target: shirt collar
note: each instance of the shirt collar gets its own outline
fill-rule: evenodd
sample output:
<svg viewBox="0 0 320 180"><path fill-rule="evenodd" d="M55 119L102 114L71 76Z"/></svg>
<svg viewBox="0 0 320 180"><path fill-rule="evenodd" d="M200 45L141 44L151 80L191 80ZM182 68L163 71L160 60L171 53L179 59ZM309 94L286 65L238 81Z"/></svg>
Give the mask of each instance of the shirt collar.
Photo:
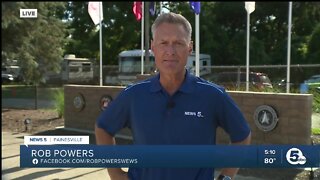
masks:
<svg viewBox="0 0 320 180"><path fill-rule="evenodd" d="M182 84L178 90L178 91L186 93L192 93L195 87L193 86L195 85L194 82L196 81L196 77L191 74L190 73L187 69L186 71L185 78ZM160 73L159 73L151 79L151 84L150 91L153 92L161 91L162 87L160 83Z"/></svg>

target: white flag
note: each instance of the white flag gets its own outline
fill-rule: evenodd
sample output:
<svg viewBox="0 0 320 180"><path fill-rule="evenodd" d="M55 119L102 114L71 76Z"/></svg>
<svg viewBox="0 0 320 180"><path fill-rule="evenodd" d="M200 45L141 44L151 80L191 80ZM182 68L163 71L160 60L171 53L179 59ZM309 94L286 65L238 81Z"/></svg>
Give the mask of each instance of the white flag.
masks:
<svg viewBox="0 0 320 180"><path fill-rule="evenodd" d="M245 2L245 8L250 15L255 9L255 2Z"/></svg>
<svg viewBox="0 0 320 180"><path fill-rule="evenodd" d="M89 2L88 5L88 12L95 25L99 24L103 19L103 13L102 2Z"/></svg>

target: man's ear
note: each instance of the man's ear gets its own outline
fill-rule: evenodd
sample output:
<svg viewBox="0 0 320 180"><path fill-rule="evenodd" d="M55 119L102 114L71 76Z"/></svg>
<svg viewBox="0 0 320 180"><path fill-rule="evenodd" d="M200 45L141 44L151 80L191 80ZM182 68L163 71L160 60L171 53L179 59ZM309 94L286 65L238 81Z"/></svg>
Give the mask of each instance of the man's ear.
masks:
<svg viewBox="0 0 320 180"><path fill-rule="evenodd" d="M193 50L193 41L190 41L189 46L189 54L190 56Z"/></svg>
<svg viewBox="0 0 320 180"><path fill-rule="evenodd" d="M150 42L152 53L153 51L154 46L153 48L154 45L153 44L153 40L151 40L151 44Z"/></svg>

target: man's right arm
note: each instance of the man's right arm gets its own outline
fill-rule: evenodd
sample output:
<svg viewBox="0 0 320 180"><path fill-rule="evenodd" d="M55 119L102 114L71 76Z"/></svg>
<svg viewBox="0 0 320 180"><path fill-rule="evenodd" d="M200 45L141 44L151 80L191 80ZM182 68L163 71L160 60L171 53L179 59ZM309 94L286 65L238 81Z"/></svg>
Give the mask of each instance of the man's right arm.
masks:
<svg viewBox="0 0 320 180"><path fill-rule="evenodd" d="M96 124L95 128L95 132L96 142L98 145L116 145L115 138L104 130L105 129L99 128ZM120 168L108 168L108 172L111 179L114 180L128 180L128 178L127 173Z"/></svg>

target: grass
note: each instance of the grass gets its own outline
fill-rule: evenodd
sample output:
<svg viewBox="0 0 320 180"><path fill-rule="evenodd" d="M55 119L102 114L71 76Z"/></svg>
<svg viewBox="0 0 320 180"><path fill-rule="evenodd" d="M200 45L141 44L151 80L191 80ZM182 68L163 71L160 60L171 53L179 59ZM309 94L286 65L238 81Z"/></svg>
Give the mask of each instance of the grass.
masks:
<svg viewBox="0 0 320 180"><path fill-rule="evenodd" d="M313 105L312 103L313 112L318 113L320 113L320 92L314 89L313 89L309 91L311 92L309 93L313 94Z"/></svg>
<svg viewBox="0 0 320 180"><path fill-rule="evenodd" d="M320 135L320 128L312 128L312 135Z"/></svg>
<svg viewBox="0 0 320 180"><path fill-rule="evenodd" d="M54 96L55 102L55 110L57 111L59 118L63 117L64 115L64 92L62 88L61 90L57 91Z"/></svg>

